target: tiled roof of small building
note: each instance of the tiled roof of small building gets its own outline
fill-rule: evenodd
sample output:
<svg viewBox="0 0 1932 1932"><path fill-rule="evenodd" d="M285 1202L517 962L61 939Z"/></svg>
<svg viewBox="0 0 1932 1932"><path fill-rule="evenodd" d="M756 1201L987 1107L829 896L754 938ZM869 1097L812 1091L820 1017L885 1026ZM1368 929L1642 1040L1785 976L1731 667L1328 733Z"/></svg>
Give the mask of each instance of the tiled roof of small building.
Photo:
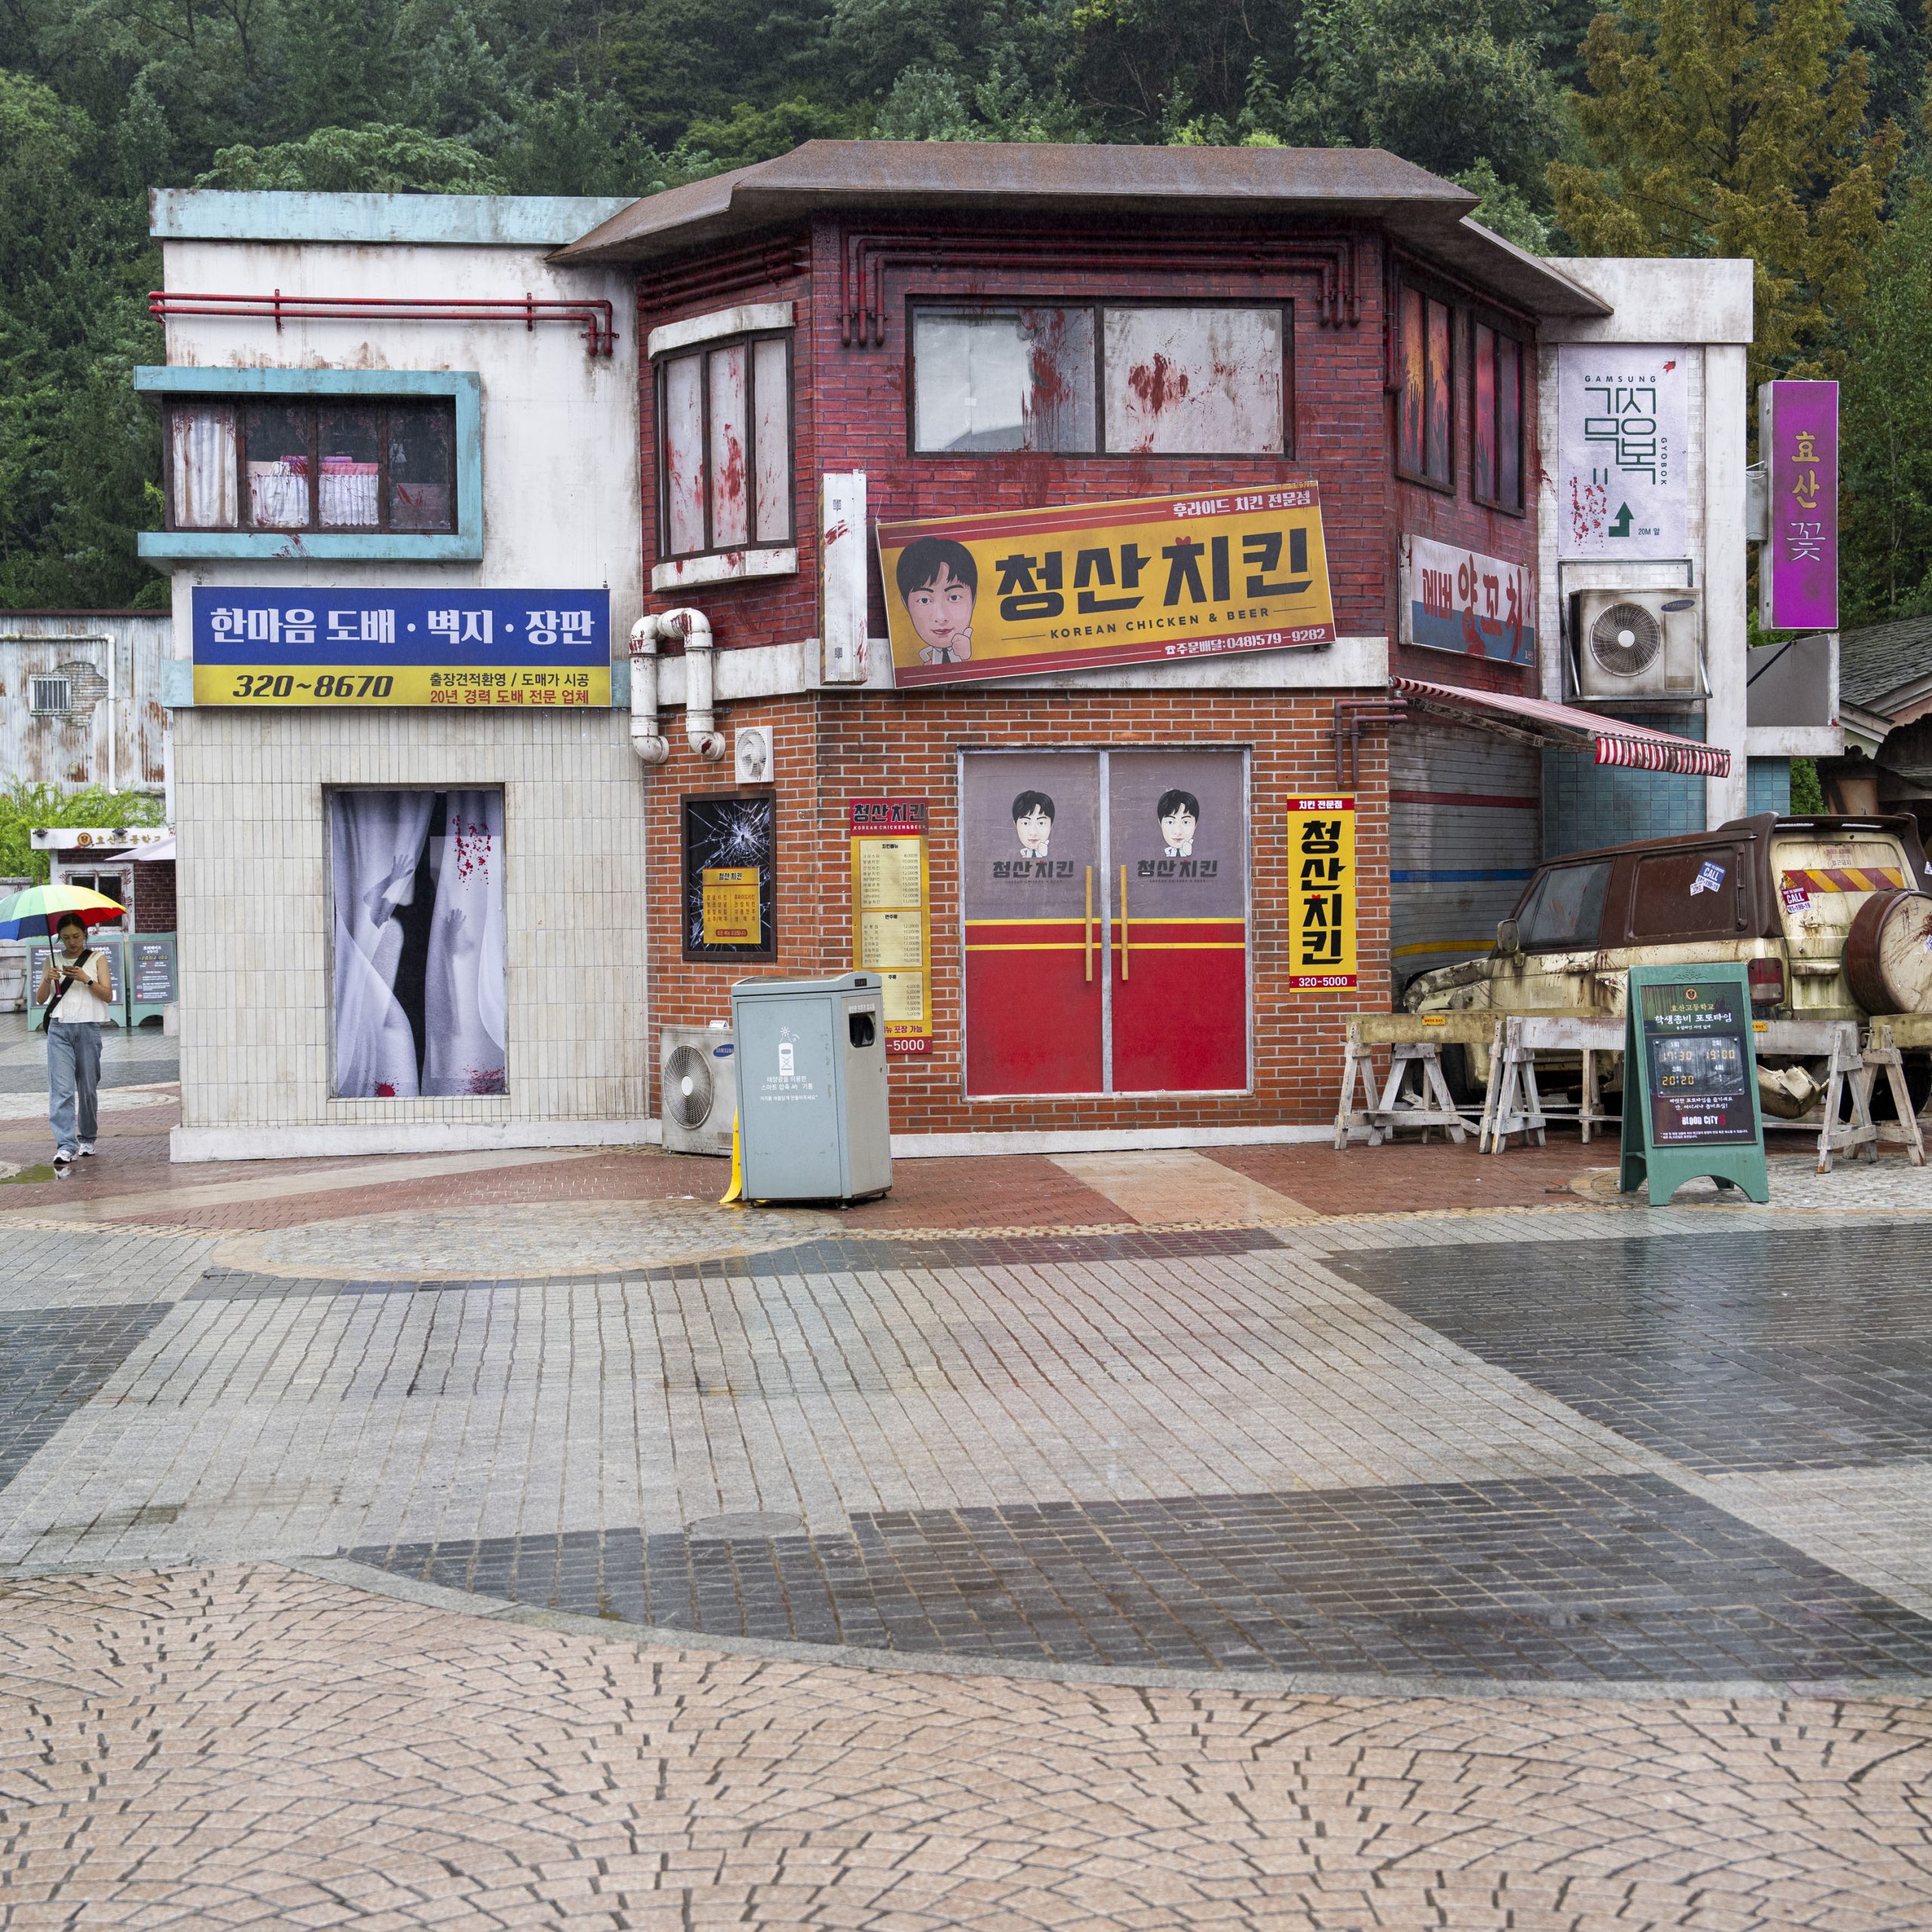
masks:
<svg viewBox="0 0 1932 1932"><path fill-rule="evenodd" d="M829 208L848 208L930 215L942 212L1115 213L1134 216L1350 216L1379 219L1398 236L1472 273L1539 313L1586 316L1610 313L1604 301L1564 273L1466 218L1477 198L1457 185L1382 149L1238 148L814 140L782 156L644 198L557 253L558 262L647 261Z"/></svg>
<svg viewBox="0 0 1932 1932"><path fill-rule="evenodd" d="M1932 675L1932 617L1921 617L1841 632L1840 638L1840 689L1842 699L1870 709L1882 710L1882 700L1890 694Z"/></svg>

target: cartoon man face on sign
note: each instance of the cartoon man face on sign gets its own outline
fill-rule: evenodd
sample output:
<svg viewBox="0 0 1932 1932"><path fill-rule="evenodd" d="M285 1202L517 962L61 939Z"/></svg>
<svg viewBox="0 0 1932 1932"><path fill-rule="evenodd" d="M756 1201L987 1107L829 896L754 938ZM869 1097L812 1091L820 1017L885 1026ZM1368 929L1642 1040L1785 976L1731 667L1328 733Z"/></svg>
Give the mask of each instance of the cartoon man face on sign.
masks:
<svg viewBox="0 0 1932 1932"><path fill-rule="evenodd" d="M1200 809L1198 798L1190 792L1176 787L1162 793L1155 807L1167 857L1186 857L1192 856L1192 845L1199 826Z"/></svg>
<svg viewBox="0 0 1932 1932"><path fill-rule="evenodd" d="M1016 833L1023 855L1034 860L1047 859L1055 811L1054 802L1050 795L1039 790L1026 790L1015 796L1011 808Z"/></svg>
<svg viewBox="0 0 1932 1932"><path fill-rule="evenodd" d="M947 663L964 661L971 657L973 623L978 566L965 546L951 540L929 537L917 539L900 555L895 570L895 581L913 628L924 648L919 653L922 663Z"/></svg>

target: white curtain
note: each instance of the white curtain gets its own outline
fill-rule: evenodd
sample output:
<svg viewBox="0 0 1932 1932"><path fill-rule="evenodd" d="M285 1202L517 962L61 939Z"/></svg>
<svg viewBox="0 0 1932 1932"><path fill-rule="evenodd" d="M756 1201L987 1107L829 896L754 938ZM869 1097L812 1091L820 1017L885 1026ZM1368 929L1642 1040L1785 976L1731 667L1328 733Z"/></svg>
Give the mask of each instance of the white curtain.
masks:
<svg viewBox="0 0 1932 1932"><path fill-rule="evenodd" d="M415 876L437 795L429 791L340 792L331 795L332 879L335 919L335 1092L345 1097L413 1097L419 1091L416 1043L413 1030L392 990L405 934L393 917L396 907L413 899Z"/></svg>
<svg viewBox="0 0 1932 1932"><path fill-rule="evenodd" d="M379 522L378 491L378 466L374 463L361 463L326 456L321 460L320 479L320 521L327 527L375 528Z"/></svg>
<svg viewBox="0 0 1932 1932"><path fill-rule="evenodd" d="M492 1094L505 1091L506 1040L503 856L503 795L494 789L448 792L424 992L426 1045L422 1091L429 1096Z"/></svg>
<svg viewBox="0 0 1932 1932"><path fill-rule="evenodd" d="M171 414L174 522L181 528L234 528L238 521L235 423L233 408L225 405L191 407L177 404Z"/></svg>

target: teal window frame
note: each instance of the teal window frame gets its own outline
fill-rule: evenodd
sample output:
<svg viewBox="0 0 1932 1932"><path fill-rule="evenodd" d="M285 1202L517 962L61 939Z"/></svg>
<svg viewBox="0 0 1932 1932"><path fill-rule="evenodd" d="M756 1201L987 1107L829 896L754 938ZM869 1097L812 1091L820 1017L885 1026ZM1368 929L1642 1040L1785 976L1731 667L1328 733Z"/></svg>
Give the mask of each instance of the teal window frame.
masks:
<svg viewBox="0 0 1932 1932"><path fill-rule="evenodd" d="M478 561L482 557L482 494L480 376L477 372L197 368L142 366L133 371L136 391L158 398L285 397L443 398L454 404L457 527L454 532L343 531L168 531L140 534L139 555L152 561L334 559L451 561Z"/></svg>

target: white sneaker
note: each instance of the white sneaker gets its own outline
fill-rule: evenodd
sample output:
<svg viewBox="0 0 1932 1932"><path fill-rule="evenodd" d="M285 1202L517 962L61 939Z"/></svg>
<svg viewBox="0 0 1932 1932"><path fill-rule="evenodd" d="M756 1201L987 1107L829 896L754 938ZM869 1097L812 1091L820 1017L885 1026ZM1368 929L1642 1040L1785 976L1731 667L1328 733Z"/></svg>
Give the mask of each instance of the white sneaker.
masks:
<svg viewBox="0 0 1932 1932"><path fill-rule="evenodd" d="M74 1156L66 1149L57 1151L54 1164L54 1171L57 1179L66 1179L72 1174Z"/></svg>
<svg viewBox="0 0 1932 1932"><path fill-rule="evenodd" d="M94 1143L90 1140L83 1140L78 1143L78 1151L80 1156L87 1157L94 1155L95 1152Z"/></svg>

